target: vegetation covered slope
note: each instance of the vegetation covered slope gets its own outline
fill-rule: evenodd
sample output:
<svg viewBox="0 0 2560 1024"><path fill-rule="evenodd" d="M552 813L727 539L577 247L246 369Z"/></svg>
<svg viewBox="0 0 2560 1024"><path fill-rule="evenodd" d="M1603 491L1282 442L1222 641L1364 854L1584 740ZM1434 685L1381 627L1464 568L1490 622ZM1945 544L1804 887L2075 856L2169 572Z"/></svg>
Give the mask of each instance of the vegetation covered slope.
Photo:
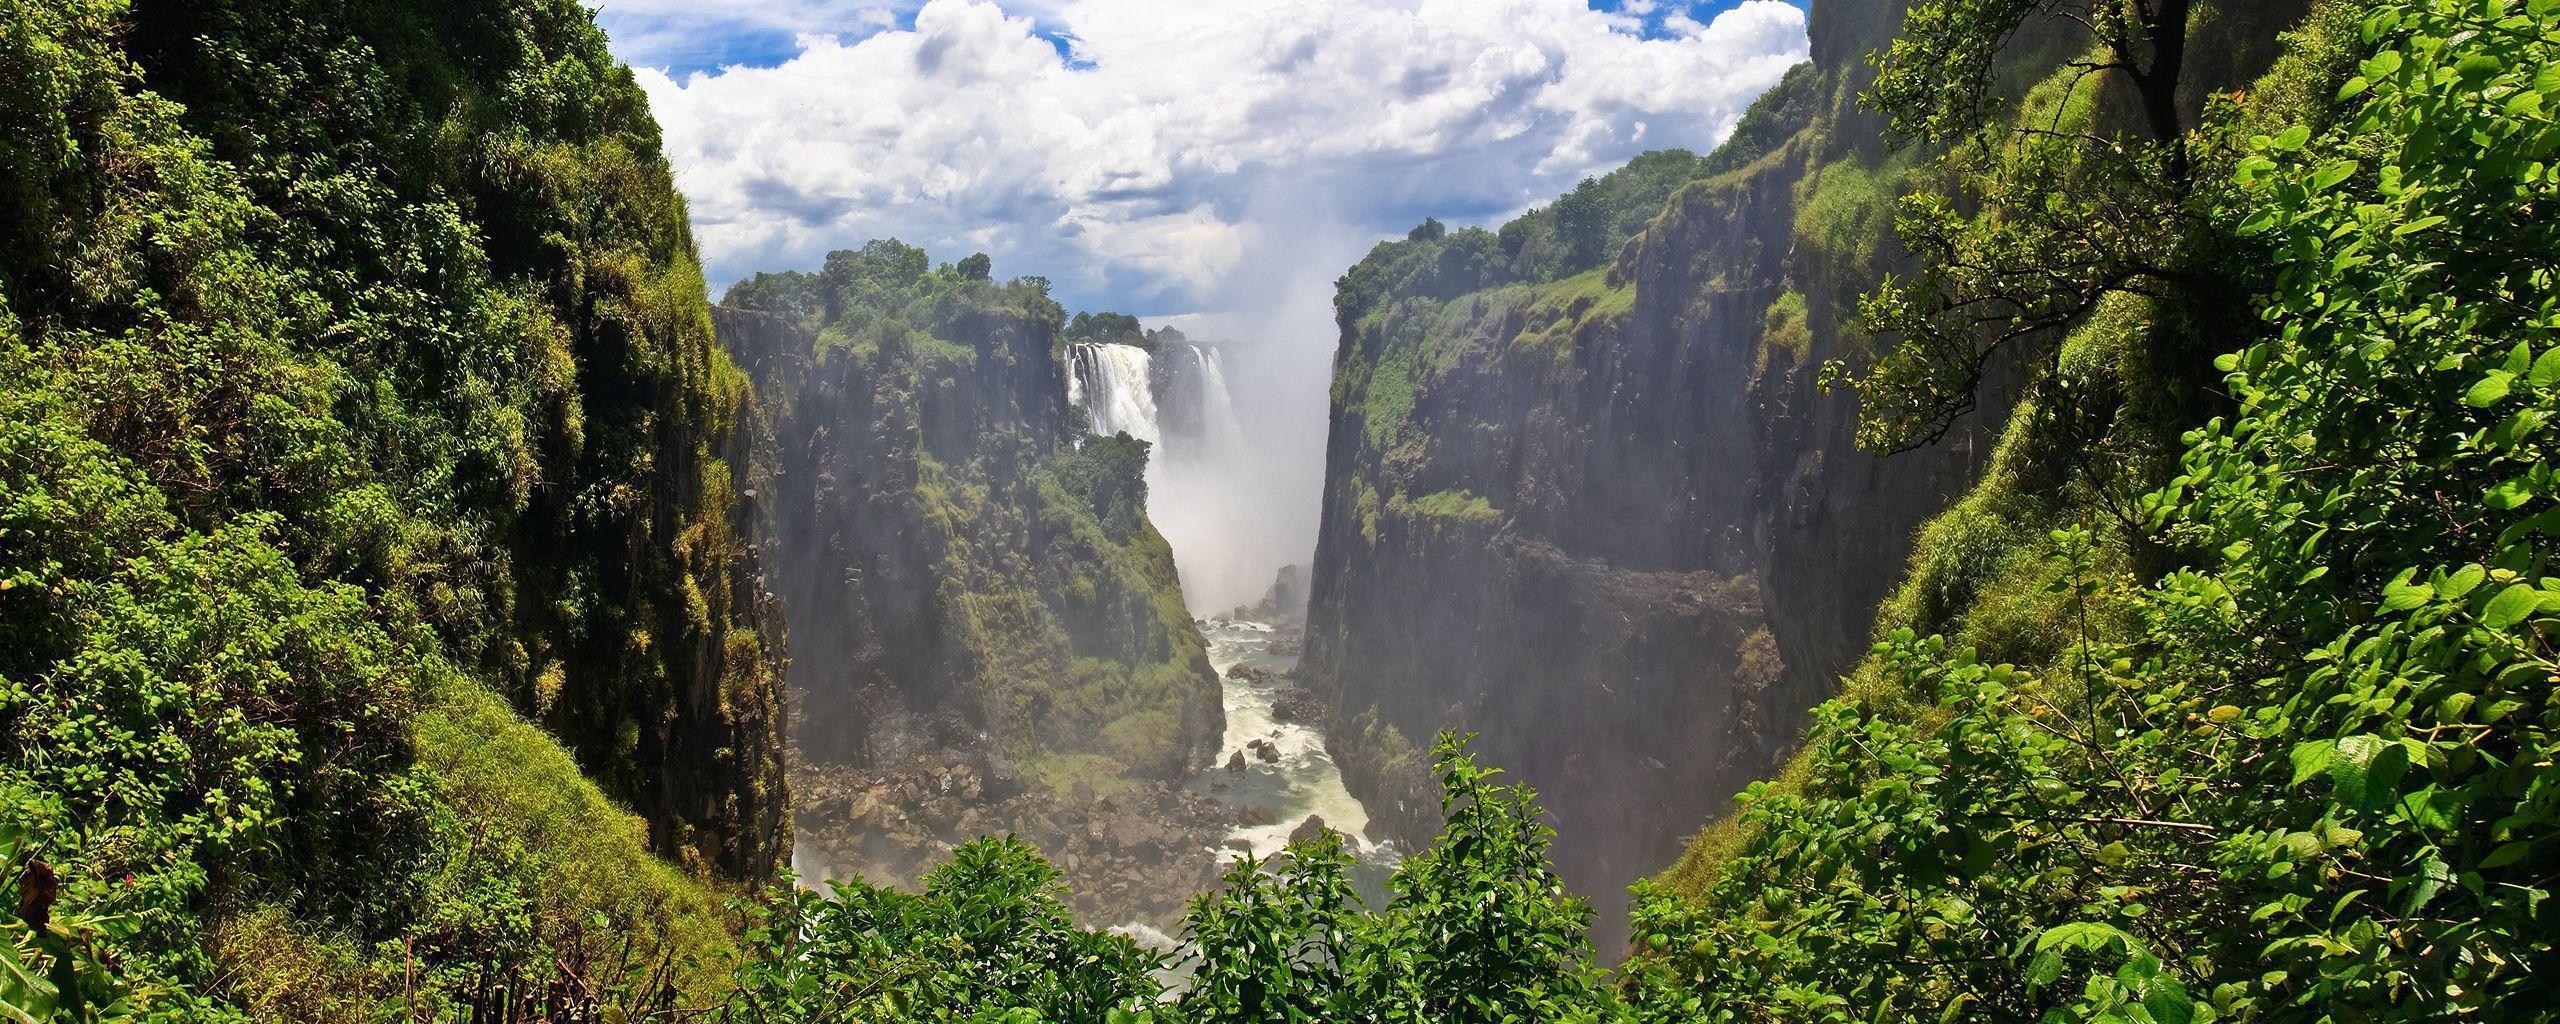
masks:
<svg viewBox="0 0 2560 1024"><path fill-rule="evenodd" d="M1694 868L1700 899L1655 898L1640 915L1671 953L1649 964L1739 1016L1826 1012L2122 1019L2540 1020L2553 1014L2553 879L2553 611L2548 388L2560 382L2560 357L2545 359L2560 313L2552 240L2560 6L2544 2L2339 5L2296 42L2295 62L2258 92L2269 120L2236 120L2237 154L2204 206L2236 245L2227 265L2271 267L2254 302L2266 334L2215 362L2235 405L2185 436L2174 476L2124 520L2082 503L2035 540L2051 570L2039 596L1993 579L1960 607L1978 616L1996 600L2050 602L2065 639L2027 667L1993 663L1982 651L1898 630L1880 648L1865 687L1824 710L1793 783L1755 791L1739 828ZM2154 543L2171 569L2109 568L2105 546Z"/></svg>
<svg viewBox="0 0 2560 1024"><path fill-rule="evenodd" d="M38 937L50 922L136 987L128 998L184 1017L349 1018L404 1001L434 1011L516 978L654 970L692 992L725 961L730 940L706 875L765 878L787 854L774 669L780 634L752 606L728 452L746 383L713 346L689 230L639 91L572 0L226 3L18 0L0 12L0 596L0 819L25 840L16 894Z"/></svg>

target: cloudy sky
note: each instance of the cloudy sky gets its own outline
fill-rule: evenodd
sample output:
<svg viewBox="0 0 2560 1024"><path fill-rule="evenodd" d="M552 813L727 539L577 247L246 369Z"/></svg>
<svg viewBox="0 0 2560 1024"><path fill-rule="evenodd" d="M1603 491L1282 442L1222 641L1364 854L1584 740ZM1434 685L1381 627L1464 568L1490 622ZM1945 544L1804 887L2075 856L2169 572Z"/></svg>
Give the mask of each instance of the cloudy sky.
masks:
<svg viewBox="0 0 2560 1024"><path fill-rule="evenodd" d="M600 0L598 19L651 96L715 293L756 270L815 269L828 251L895 236L946 262L984 250L1000 276L1044 275L1069 309L1117 309L1221 342L1246 452L1216 461L1216 478L1156 482L1149 513L1173 544L1194 610L1222 609L1258 598L1277 568L1312 556L1322 484L1335 279L1373 244L1433 215L1453 224L1495 224L1651 148L1710 149L1807 48L1802 0Z"/></svg>
<svg viewBox="0 0 2560 1024"><path fill-rule="evenodd" d="M1245 304L1266 250L1346 264L1372 241L1433 215L1455 223L1494 223L1650 148L1711 148L1746 105L1806 51L1801 0L1330 0L602 0L598 16L620 57L640 70L686 193L714 289L756 270L814 267L827 251L890 235L927 247L939 261L986 250L1002 275L1045 274L1072 308L1114 308L1157 317ZM1339 236L1312 253L1295 231Z"/></svg>

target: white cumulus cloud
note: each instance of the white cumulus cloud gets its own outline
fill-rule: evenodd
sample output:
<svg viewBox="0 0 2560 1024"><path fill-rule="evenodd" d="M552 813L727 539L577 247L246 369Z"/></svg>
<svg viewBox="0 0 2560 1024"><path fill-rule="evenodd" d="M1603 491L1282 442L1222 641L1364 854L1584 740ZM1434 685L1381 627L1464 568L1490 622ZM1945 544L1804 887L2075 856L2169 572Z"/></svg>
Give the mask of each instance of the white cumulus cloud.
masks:
<svg viewBox="0 0 2560 1024"><path fill-rule="evenodd" d="M1205 486L1150 500L1175 549L1195 609L1252 601L1278 567L1311 557L1322 481L1335 278L1382 236L1399 235L1428 214L1456 223L1494 223L1653 148L1710 149L1807 48L1803 10L1779 0L1686 1L1644 0L1601 12L1578 0L1013 0L605 0L600 16L651 97L715 290L758 270L815 269L827 251L894 236L948 261L983 250L1001 276L1043 274L1069 308L1124 310L1229 344L1228 376L1251 452ZM648 66L719 67L741 52L779 64L676 74Z"/></svg>
<svg viewBox="0 0 2560 1024"><path fill-rule="evenodd" d="M1582 0L1084 0L1060 3L846 0L606 0L602 17L650 95L716 287L756 270L814 267L826 251L894 235L949 259L983 249L1003 273L1044 273L1071 304L1111 305L1151 314L1202 311L1232 288L1231 276L1253 270L1255 239L1271 228L1323 224L1358 236L1399 232L1424 215L1487 222L1539 202L1648 148L1711 148L1749 102L1806 53L1803 11L1779 0L1748 0L1702 24L1682 16L1648 39L1637 16L1591 10ZM791 33L793 54L778 65L672 75L646 66L652 56L715 49L716 36L744 32Z"/></svg>

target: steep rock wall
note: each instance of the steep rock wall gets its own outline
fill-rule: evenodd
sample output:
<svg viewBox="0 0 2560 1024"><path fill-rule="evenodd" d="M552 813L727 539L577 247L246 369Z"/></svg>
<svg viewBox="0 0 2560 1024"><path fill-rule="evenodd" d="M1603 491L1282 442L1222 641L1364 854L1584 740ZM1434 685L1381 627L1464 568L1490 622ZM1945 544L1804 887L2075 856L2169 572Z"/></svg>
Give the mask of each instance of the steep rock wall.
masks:
<svg viewBox="0 0 2560 1024"><path fill-rule="evenodd" d="M1560 868L1599 908L1604 949L1620 936L1613 891L1669 862L1688 833L1722 812L1737 789L1781 765L1802 718L1869 649L1877 606L1905 576L1916 530L1981 475L2018 373L1995 365L1983 409L1933 448L1882 459L1856 448L1856 394L1819 385L1827 360L1863 366L1876 344L1853 325L1857 298L1905 263L1890 234L1894 199L1930 169L1926 154L1886 146L1881 121L1855 103L1870 74L1862 57L1890 41L1903 5L1895 0L1817 0L1810 13L1812 67L1765 98L1735 137L1760 149L1717 154L1705 167L1740 167L1681 187L1596 270L1558 280L1515 255L1508 266L1468 271L1472 240L1423 232L1380 248L1343 280L1328 472L1304 673L1337 714L1333 742L1351 785L1401 840L1426 840L1437 824L1437 798L1421 760L1437 730L1479 732L1481 753L1547 793ZM2261 65L2301 4L2199 7L2199 39L2182 94L2190 106ZM2070 54L2061 26L2032 25L2021 38L2015 80L2032 85ZM1499 234L1508 255L1519 221ZM1408 272L1436 257L1436 273Z"/></svg>
<svg viewBox="0 0 2560 1024"><path fill-rule="evenodd" d="M991 305L938 328L947 343L863 347L821 342L818 331L785 316L723 306L715 310L720 337L755 381L771 432L772 468L756 499L774 524L772 583L796 628L790 677L801 698L794 731L799 752L814 761L876 769L985 742L1035 775L1089 758L1106 758L1106 774L1167 781L1205 763L1223 729L1216 684L1198 633L1184 612L1170 550L1150 526L1116 536L1060 482L1060 464L1076 454L1053 322Z"/></svg>
<svg viewBox="0 0 2560 1024"><path fill-rule="evenodd" d="M1617 890L1665 863L1740 787L1781 761L1807 709L1864 650L1870 611L1896 577L1913 528L1968 480L1977 460L1970 432L1933 451L1880 461L1853 448L1854 398L1816 387L1816 366L1859 349L1842 321L1846 301L1894 259L1871 210L1845 225L1808 221L1826 173L1875 182L1856 162L1883 158L1850 102L1855 62L1899 5L1879 0L1816 5L1814 105L1845 126L1806 130L1740 169L1685 186L1601 271L1436 300L1388 302L1343 323L1305 675L1338 712L1334 746L1352 786L1401 840L1422 841L1436 828L1438 805L1421 757L1438 729L1478 732L1481 753L1546 793L1559 867L1599 908L1604 949L1624 933Z"/></svg>

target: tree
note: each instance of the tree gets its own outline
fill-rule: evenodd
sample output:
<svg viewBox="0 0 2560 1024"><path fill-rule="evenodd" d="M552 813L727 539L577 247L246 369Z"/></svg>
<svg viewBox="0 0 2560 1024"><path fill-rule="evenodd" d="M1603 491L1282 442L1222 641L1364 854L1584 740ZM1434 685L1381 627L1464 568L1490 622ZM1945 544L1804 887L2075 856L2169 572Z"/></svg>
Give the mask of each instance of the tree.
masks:
<svg viewBox="0 0 2560 1024"><path fill-rule="evenodd" d="M1065 334L1070 341L1127 343L1143 339L1145 335L1140 321L1133 315L1108 311L1098 312L1079 312L1067 323Z"/></svg>
<svg viewBox="0 0 2560 1024"><path fill-rule="evenodd" d="M957 263L956 269L964 281L988 281L991 276L991 258L981 251L964 258Z"/></svg>
<svg viewBox="0 0 2560 1024"><path fill-rule="evenodd" d="M1890 117L1892 130L1903 137L1939 143L1954 142L1996 123L1996 80L2000 59L2031 20L2078 25L2105 53L2104 59L2074 59L2065 65L2081 75L2116 75L2131 84L2152 142L2173 142L2187 131L2177 103L2177 90L2185 65L2192 0L1928 0L1909 9L1899 37L1883 53L1870 57L1880 73L1862 100Z"/></svg>
<svg viewBox="0 0 2560 1024"><path fill-rule="evenodd" d="M1871 59L1879 74L1861 102L1886 115L1899 142L1949 146L1946 189L1920 191L1902 200L1895 231L1922 266L1914 280L1888 279L1862 303L1861 316L1870 333L1897 339L1863 381L1862 444L1893 453L1934 443L1975 406L1991 360L2014 345L2052 339L2115 293L2169 298L2174 283L2186 294L2226 294L2199 265L2212 231L2194 196L2188 124L2177 98L2186 62L2191 0L1933 0L1911 8L1899 39ZM2063 62L2065 93L2048 116L2018 117L2003 109L2001 64L2036 21L2078 29L2092 55ZM2117 103L2078 107L2069 100L2094 78L2099 88L2120 80L2132 97L2130 124Z"/></svg>

